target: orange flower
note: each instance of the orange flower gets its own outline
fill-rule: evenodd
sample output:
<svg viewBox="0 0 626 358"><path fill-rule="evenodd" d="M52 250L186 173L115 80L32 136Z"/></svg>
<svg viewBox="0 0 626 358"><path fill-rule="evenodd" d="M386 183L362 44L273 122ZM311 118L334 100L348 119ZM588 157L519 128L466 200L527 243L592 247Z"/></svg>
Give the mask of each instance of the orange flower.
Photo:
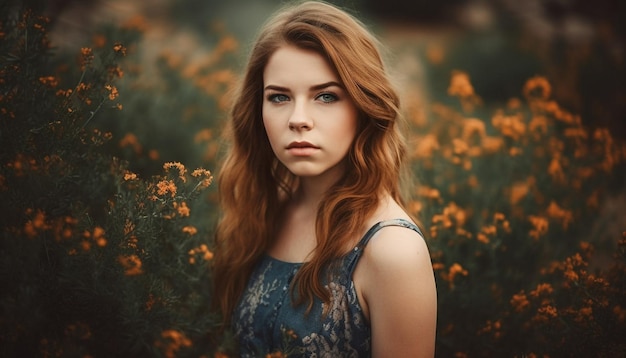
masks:
<svg viewBox="0 0 626 358"><path fill-rule="evenodd" d="M542 295L548 295L553 293L553 289L551 285L548 283L542 283L537 285L536 289L530 292L530 296L537 298L538 297Z"/></svg>
<svg viewBox="0 0 626 358"><path fill-rule="evenodd" d="M575 321L580 322L588 322L588 321L593 319L593 308L591 307L583 307L579 309L577 317L575 317Z"/></svg>
<svg viewBox="0 0 626 358"><path fill-rule="evenodd" d="M157 194L162 196L168 193L168 191L171 195L171 197L175 197L177 190L177 188L175 184L172 180L163 180L156 184L158 189Z"/></svg>
<svg viewBox="0 0 626 358"><path fill-rule="evenodd" d="M510 201L512 205L516 205L519 201L526 197L529 192L532 185L534 185L534 179L526 179L528 180L513 183L513 184L510 190Z"/></svg>
<svg viewBox="0 0 626 358"><path fill-rule="evenodd" d="M140 154L142 150L142 147L138 140L138 138L132 133L128 133L120 140L119 145L123 148L127 146L131 146L135 152L135 153Z"/></svg>
<svg viewBox="0 0 626 358"><path fill-rule="evenodd" d="M197 229L193 226L186 226L182 228L182 232L186 233L190 235L195 235L197 233Z"/></svg>
<svg viewBox="0 0 626 358"><path fill-rule="evenodd" d="M537 311L537 315L533 318L533 322L538 323L543 323L547 322L551 319L557 317L557 308L551 305L547 305L540 307Z"/></svg>
<svg viewBox="0 0 626 358"><path fill-rule="evenodd" d="M100 48L104 47L107 41L106 37L102 35L97 34L92 37L92 41L94 45L95 46L93 47Z"/></svg>
<svg viewBox="0 0 626 358"><path fill-rule="evenodd" d="M452 71L450 85L448 88L448 94L451 96L455 96L459 97L463 110L467 112L472 112L475 106L481 104L481 98L475 93L468 74L462 71Z"/></svg>
<svg viewBox="0 0 626 358"><path fill-rule="evenodd" d="M535 139L539 139L543 135L547 134L548 130L548 121L546 117L541 115L534 115L531 119L528 128L530 133L534 134Z"/></svg>
<svg viewBox="0 0 626 358"><path fill-rule="evenodd" d="M459 263L454 263L453 265L449 267L447 274L443 275L442 275L445 280L449 282L451 287L453 286L455 278L459 275L463 276L467 276L468 275L468 271L462 267Z"/></svg>
<svg viewBox="0 0 626 358"><path fill-rule="evenodd" d="M211 140L213 135L211 129L204 129L200 131L194 136L194 142L197 143L203 142Z"/></svg>
<svg viewBox="0 0 626 358"><path fill-rule="evenodd" d="M620 305L616 305L613 309L613 312L619 322L622 323L626 322L626 309L622 308Z"/></svg>
<svg viewBox="0 0 626 358"><path fill-rule="evenodd" d="M155 341L155 346L161 349L166 358L173 358L177 356L177 352L182 348L191 346L192 342L184 333L173 330L166 330L161 333L161 340Z"/></svg>
<svg viewBox="0 0 626 358"><path fill-rule="evenodd" d="M482 139L486 136L486 132L485 123L481 119L475 118L466 118L463 122L462 137L465 141L469 141L472 137L476 136Z"/></svg>
<svg viewBox="0 0 626 358"><path fill-rule="evenodd" d="M207 244L203 244L198 247L194 249L191 249L188 253L190 257L189 259L189 263L191 264L195 264L196 260L195 256L198 255L202 255L202 260L203 258L206 262L207 261L211 260L214 256L214 254L209 250Z"/></svg>
<svg viewBox="0 0 626 358"><path fill-rule="evenodd" d="M542 100L546 100L550 97L551 93L551 86L549 82L545 77L539 76L535 76L528 80L525 84L523 89L523 93L525 97L529 100L537 99Z"/></svg>
<svg viewBox="0 0 626 358"><path fill-rule="evenodd" d="M24 232L28 237L33 238L37 236L39 232L50 229L51 225L46 221L46 217L43 211L37 210L34 217L30 220L24 225Z"/></svg>
<svg viewBox="0 0 626 358"><path fill-rule="evenodd" d="M186 203L187 202L182 202L179 204L175 202L174 205L174 207L177 211L182 217L188 217L190 214L190 210Z"/></svg>
<svg viewBox="0 0 626 358"><path fill-rule="evenodd" d="M128 20L123 24L122 28L126 29L135 30L142 32L146 30L148 27L147 21L146 21L145 17L144 17L140 15L135 15Z"/></svg>
<svg viewBox="0 0 626 358"><path fill-rule="evenodd" d="M549 228L549 223L547 219L543 217L539 216L530 215L529 220L533 226L533 229L529 233L530 236L536 240L547 233Z"/></svg>
<svg viewBox="0 0 626 358"><path fill-rule="evenodd" d="M501 132L503 136L511 138L515 140L519 140L526 132L526 124L524 123L522 115L518 114L519 115L506 116L500 109L492 118L492 125L496 128Z"/></svg>
<svg viewBox="0 0 626 358"><path fill-rule="evenodd" d="M497 152L503 147L504 143L504 142L503 138L499 137L491 136L486 136L482 138L481 146L484 151L484 152L488 154Z"/></svg>
<svg viewBox="0 0 626 358"><path fill-rule="evenodd" d="M529 306L530 302L529 302L525 293L523 289L519 294L514 294L511 300L510 301L511 304L514 308L516 312L521 312L526 308Z"/></svg>
<svg viewBox="0 0 626 358"><path fill-rule="evenodd" d="M123 56L127 55L126 54L127 49L119 42L114 44L113 49L116 53L120 54Z"/></svg>
<svg viewBox="0 0 626 358"><path fill-rule="evenodd" d="M478 233L477 236L477 240L482 243L487 244L490 242L489 238L483 233Z"/></svg>
<svg viewBox="0 0 626 358"><path fill-rule="evenodd" d="M567 229L569 225L573 220L573 215L571 211L565 210L560 207L555 201L552 201L547 209L547 214L550 218L555 219L561 222L563 229Z"/></svg>
<svg viewBox="0 0 626 358"><path fill-rule="evenodd" d="M84 71L87 66L90 65L94 58L93 52L91 48L83 47L85 48L81 48L81 56L79 62L81 69L81 71Z"/></svg>
<svg viewBox="0 0 626 358"><path fill-rule="evenodd" d="M450 84L447 91L448 95L453 96L465 97L469 97L475 94L474 89L470 81L469 75L465 72L456 70L452 72Z"/></svg>
<svg viewBox="0 0 626 358"><path fill-rule="evenodd" d="M130 276L138 275L143 273L142 268L142 263L137 255L123 256L122 255L118 257L118 262L122 265L125 270L125 275Z"/></svg>
<svg viewBox="0 0 626 358"><path fill-rule="evenodd" d="M187 171L184 165L179 162L166 162L168 163L164 163L163 167L165 171L169 171L169 169L174 168L178 169L179 174L179 178L184 182L186 182L186 178L185 173L186 175Z"/></svg>
<svg viewBox="0 0 626 358"><path fill-rule="evenodd" d="M111 101L118 97L119 95L119 93L116 87L108 84L106 86L105 84L105 89L109 91L109 95L108 96Z"/></svg>
<svg viewBox="0 0 626 358"><path fill-rule="evenodd" d="M564 183L565 181L565 175L562 168L561 164L559 160L559 156L554 156L556 157L553 157L548 168L548 172L554 182L559 183Z"/></svg>
<svg viewBox="0 0 626 358"><path fill-rule="evenodd" d="M40 83L41 83L52 88L57 86L58 84L58 80L56 77L52 76L46 76L44 77L40 77L39 79Z"/></svg>
<svg viewBox="0 0 626 358"><path fill-rule="evenodd" d="M426 57L429 61L431 63L435 65L439 65L440 64L444 61L445 57L445 52L442 46L438 44L432 44L427 47L426 52Z"/></svg>
<svg viewBox="0 0 626 358"><path fill-rule="evenodd" d="M204 188L208 187L212 182L213 178L210 171L207 170L202 168L198 168L193 171L191 175L196 178L203 177L204 175L205 179L201 180L199 184L199 187Z"/></svg>
<svg viewBox="0 0 626 358"><path fill-rule="evenodd" d="M124 226L124 235L128 235L134 231L135 229L135 224L133 223L128 219L127 219Z"/></svg>
<svg viewBox="0 0 626 358"><path fill-rule="evenodd" d="M270 353L265 356L265 358L286 358L287 356L282 353L283 352L278 351L276 352Z"/></svg>
<svg viewBox="0 0 626 358"><path fill-rule="evenodd" d="M452 141L453 147L453 153L456 155L461 155L466 154L469 148L468 144L463 140L458 138L454 138Z"/></svg>
<svg viewBox="0 0 626 358"><path fill-rule="evenodd" d="M99 246L102 247L106 246L107 242L106 238L104 236L105 231L102 227L96 226L93 231L93 240L97 242L95 243Z"/></svg>
<svg viewBox="0 0 626 358"><path fill-rule="evenodd" d="M431 133L419 139L414 147L414 156L417 158L427 158L432 157L435 151L441 149L437 138L435 134Z"/></svg>

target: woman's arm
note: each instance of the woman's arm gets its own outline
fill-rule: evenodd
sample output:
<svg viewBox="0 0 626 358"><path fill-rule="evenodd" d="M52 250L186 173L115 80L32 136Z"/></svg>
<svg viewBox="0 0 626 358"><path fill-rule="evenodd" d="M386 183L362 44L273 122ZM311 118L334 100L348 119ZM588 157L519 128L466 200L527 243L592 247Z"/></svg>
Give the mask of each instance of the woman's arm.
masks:
<svg viewBox="0 0 626 358"><path fill-rule="evenodd" d="M414 231L399 227L387 227L379 232L367 245L361 263L363 276L361 292L366 303L372 329L372 349L373 357L434 357L437 310L437 295L432 265L427 246L423 238Z"/></svg>

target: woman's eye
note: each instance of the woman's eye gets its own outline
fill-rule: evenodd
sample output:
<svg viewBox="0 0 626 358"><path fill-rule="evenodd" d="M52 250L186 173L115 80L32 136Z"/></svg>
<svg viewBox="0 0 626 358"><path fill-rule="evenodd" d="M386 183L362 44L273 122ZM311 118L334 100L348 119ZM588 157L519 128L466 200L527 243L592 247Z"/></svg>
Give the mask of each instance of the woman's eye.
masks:
<svg viewBox="0 0 626 358"><path fill-rule="evenodd" d="M289 99L286 95L282 94L273 94L268 96L268 100L271 102L278 103L284 102L289 100Z"/></svg>
<svg viewBox="0 0 626 358"><path fill-rule="evenodd" d="M338 99L336 95L329 93L321 93L317 98L323 102L328 103L336 101Z"/></svg>

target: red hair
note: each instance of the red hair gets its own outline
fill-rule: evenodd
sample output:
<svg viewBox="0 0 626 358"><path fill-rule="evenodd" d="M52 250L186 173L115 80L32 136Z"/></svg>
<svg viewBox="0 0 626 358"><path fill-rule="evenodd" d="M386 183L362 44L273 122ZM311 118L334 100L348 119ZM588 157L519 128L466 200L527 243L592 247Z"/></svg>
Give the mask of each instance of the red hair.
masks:
<svg viewBox="0 0 626 358"><path fill-rule="evenodd" d="M330 66L335 70L359 112L359 121L356 137L348 155L345 175L325 194L317 211L316 226L317 247L312 257L298 272L293 289L298 303L308 302L310 308L316 295L327 303L330 298L320 279L327 266L335 259L344 254L358 232L362 232L365 221L375 212L382 194L389 194L402 205L399 187L401 169L406 152L404 140L397 125L399 117L399 100L386 73L376 40L355 17L331 5L319 2L307 2L285 8L266 23L252 49L244 77L230 113L229 132L232 141L218 176L218 185L222 215L216 231L216 242L213 272L216 303L227 322L239 299L255 265L271 244L281 206L297 188L298 180L276 158L270 146L262 121L263 72L270 57L278 48L287 44L318 52L327 59Z"/></svg>

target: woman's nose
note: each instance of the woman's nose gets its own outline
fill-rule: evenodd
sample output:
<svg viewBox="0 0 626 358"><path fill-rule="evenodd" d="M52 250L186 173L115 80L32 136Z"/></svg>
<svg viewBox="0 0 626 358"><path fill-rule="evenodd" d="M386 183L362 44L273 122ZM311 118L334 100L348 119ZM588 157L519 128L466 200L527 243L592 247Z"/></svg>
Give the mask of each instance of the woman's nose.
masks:
<svg viewBox="0 0 626 358"><path fill-rule="evenodd" d="M296 103L292 112L289 119L289 130L309 130L313 128L313 121L310 112L307 107L306 103Z"/></svg>

